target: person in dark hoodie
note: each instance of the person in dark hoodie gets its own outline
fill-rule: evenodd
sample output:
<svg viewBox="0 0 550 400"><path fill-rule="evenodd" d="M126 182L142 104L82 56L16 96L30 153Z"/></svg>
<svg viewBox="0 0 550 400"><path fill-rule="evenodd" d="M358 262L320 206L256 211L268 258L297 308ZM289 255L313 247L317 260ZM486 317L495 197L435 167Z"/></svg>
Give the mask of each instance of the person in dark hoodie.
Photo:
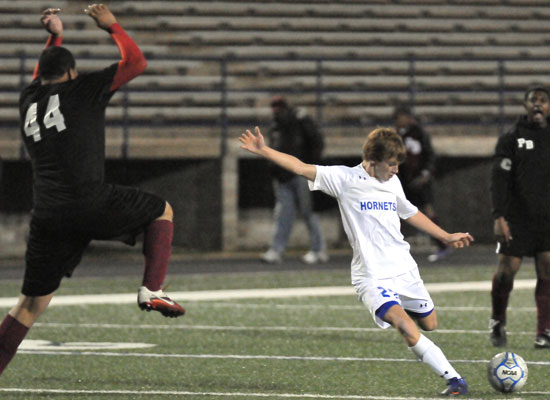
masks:
<svg viewBox="0 0 550 400"><path fill-rule="evenodd" d="M318 216L313 209L312 199L306 179L295 175L277 166L273 166L272 171L276 201L275 210L275 231L268 251L261 255L262 261L269 263L280 263L288 242L296 215L300 214L303 218L310 235L311 248L302 258L303 262L307 264L323 263L328 261L325 245ZM320 161L324 143L322 135L314 121L302 110L292 107L283 96L274 96L270 103L273 114L273 121L268 134L271 146L280 151L293 155L310 163L316 163Z"/></svg>
<svg viewBox="0 0 550 400"><path fill-rule="evenodd" d="M492 282L492 314L489 322L490 338L493 345L499 347L506 346L506 311L515 276L521 265L523 257L534 257L537 277L535 292L535 299L537 310L537 326L534 344L535 348L550 348L550 126L549 122L550 110L550 92L546 87L539 86L528 89L524 95L524 104L526 115L521 116L510 131L500 137L497 143L492 167L491 186L495 235L497 239L498 266Z"/></svg>

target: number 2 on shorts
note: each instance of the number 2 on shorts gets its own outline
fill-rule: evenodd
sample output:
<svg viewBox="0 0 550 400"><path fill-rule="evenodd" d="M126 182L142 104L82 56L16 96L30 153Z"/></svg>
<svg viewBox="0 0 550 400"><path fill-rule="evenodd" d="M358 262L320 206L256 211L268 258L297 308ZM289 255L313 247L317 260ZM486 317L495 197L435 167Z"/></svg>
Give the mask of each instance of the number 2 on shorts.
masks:
<svg viewBox="0 0 550 400"><path fill-rule="evenodd" d="M390 289L386 289L382 287L376 287L381 291L380 293L382 297L388 298L395 297L393 298L398 298L398 294L394 292Z"/></svg>

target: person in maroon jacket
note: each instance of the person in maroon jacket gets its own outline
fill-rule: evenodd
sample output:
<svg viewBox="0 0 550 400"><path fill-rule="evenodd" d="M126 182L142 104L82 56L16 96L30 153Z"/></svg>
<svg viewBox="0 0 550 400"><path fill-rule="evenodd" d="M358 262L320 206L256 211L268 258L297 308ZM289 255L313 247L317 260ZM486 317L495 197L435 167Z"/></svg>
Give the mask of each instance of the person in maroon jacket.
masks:
<svg viewBox="0 0 550 400"><path fill-rule="evenodd" d="M120 49L121 61L100 71L78 74L72 53L61 45L63 37L63 25L58 15L59 9L48 9L43 12L41 22L50 35L35 70L32 83L21 92L19 104L22 124L21 133L32 162L33 178L33 209L31 213L30 230L25 257L26 265L21 294L17 304L13 307L0 325L0 374L9 363L29 329L49 304L63 277L70 277L91 240L120 240L128 244L135 244L136 234L144 233L143 251L145 258L145 268L142 285L138 290L138 306L144 310L154 310L169 318L184 315L185 310L166 295L161 287L165 277L171 250L173 231L173 210L165 200L135 188L106 184L104 180L105 140L105 111L109 101L117 89L144 71L147 63L139 48L118 23L108 7L101 4L93 4L84 11L97 23L98 27L107 31Z"/></svg>
<svg viewBox="0 0 550 400"><path fill-rule="evenodd" d="M534 347L538 349L550 348L550 92L546 87L537 86L528 89L524 95L524 107L527 114L520 117L510 131L499 137L494 153L491 181L491 189L494 223L494 232L497 239L498 266L493 278L491 295L492 305L492 312L489 324L491 343L497 347L507 346L506 323L506 311L510 294L513 288L514 278L522 263L523 257L534 257L536 273L535 301L537 310L537 323Z"/></svg>

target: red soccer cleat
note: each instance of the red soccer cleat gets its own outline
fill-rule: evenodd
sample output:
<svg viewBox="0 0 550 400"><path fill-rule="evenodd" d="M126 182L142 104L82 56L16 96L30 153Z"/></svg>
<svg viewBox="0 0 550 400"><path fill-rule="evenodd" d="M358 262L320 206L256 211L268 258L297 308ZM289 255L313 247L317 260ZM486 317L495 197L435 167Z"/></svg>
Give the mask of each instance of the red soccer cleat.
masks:
<svg viewBox="0 0 550 400"><path fill-rule="evenodd" d="M151 310L160 312L164 316L173 318L181 316L185 314L185 309L167 296L162 289L157 291L150 291L144 285L138 289L138 305L142 310L151 311Z"/></svg>

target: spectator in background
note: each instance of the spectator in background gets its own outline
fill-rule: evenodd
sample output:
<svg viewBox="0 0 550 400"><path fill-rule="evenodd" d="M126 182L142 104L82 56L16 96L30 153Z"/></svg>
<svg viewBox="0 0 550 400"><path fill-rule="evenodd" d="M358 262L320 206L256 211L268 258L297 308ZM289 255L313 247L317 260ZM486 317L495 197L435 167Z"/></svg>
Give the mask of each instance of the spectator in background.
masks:
<svg viewBox="0 0 550 400"><path fill-rule="evenodd" d="M327 254L318 216L313 211L312 197L306 179L296 175L276 165L272 165L272 174L276 199L275 212L275 230L269 250L260 256L263 261L269 263L280 263L288 242L296 215L299 211L305 222L310 235L311 249L302 258L303 262L310 264L327 262L329 258ZM274 96L270 103L273 114L273 123L268 132L269 141L272 148L295 156L309 163L316 163L320 161L324 143L322 135L313 120L303 111L290 106L285 98L281 96Z"/></svg>
<svg viewBox="0 0 550 400"><path fill-rule="evenodd" d="M400 167L399 176L407 198L424 212L426 216L436 223L438 223L438 219L433 204L432 182L435 168L435 154L431 142L430 136L422 127L406 105L398 105L394 111L394 121L396 129L403 140L407 151L407 156L405 161ZM429 262L434 262L442 259L449 255L452 249L439 240L431 238L437 248L436 252L428 256Z"/></svg>
<svg viewBox="0 0 550 400"><path fill-rule="evenodd" d="M524 104L526 115L521 116L510 131L499 138L496 146L492 170L491 187L494 221L494 230L497 240L498 266L492 282L492 314L489 324L491 342L495 346L499 347L507 345L506 330L506 311L515 276L521 265L523 257L534 257L537 277L535 292L535 299L537 311L537 324L534 348L550 348L550 123L550 91L544 87L534 87L525 91Z"/></svg>

